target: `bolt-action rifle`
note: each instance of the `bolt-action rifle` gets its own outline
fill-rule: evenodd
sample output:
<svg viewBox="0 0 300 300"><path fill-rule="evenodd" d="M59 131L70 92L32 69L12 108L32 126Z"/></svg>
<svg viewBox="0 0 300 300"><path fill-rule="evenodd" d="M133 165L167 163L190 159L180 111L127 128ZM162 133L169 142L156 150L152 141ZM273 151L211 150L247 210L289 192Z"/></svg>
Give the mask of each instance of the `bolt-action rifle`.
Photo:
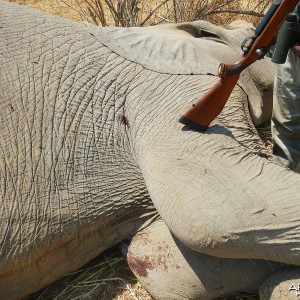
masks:
<svg viewBox="0 0 300 300"><path fill-rule="evenodd" d="M205 131L209 125L221 112L237 83L242 71L256 61L263 58L268 52L271 47L276 41L277 34L288 15L292 12L300 0L276 0L272 5L257 27L254 36L246 38L242 45L243 54L235 64L220 64L218 71L218 73L220 80L179 119L179 122L195 130L201 131Z"/></svg>

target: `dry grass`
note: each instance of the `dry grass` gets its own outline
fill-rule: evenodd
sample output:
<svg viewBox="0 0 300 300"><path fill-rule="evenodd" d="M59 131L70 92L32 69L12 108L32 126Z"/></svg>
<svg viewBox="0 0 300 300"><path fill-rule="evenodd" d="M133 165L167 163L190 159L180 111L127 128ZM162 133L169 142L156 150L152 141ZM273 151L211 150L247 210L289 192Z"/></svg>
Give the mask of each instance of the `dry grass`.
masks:
<svg viewBox="0 0 300 300"><path fill-rule="evenodd" d="M90 262L79 270L76 271L64 278L49 286L45 289L31 296L28 300L43 300L47 299L68 300L79 300L83 299L100 300L150 300L152 299L145 289L141 287L128 267L125 259L116 247L107 251Z"/></svg>
<svg viewBox="0 0 300 300"><path fill-rule="evenodd" d="M11 2L13 2L42 10L43 11L48 12L55 15L68 19L76 21L81 21L81 17L76 10L68 6L60 0L11 0ZM75 9L76 4L75 0L69 0L70 5L74 6Z"/></svg>
<svg viewBox="0 0 300 300"><path fill-rule="evenodd" d="M10 0L15 2L45 11L75 21L87 20L103 26L115 25L120 26L132 26L151 25L159 23L191 21L197 19L206 19L219 24L227 23L238 18L256 23L260 20L259 16L263 14L272 1L264 0L247 1L243 0L170 0L100 0ZM151 300L150 295L141 287L128 267L125 259L116 247L101 255L82 268L29 298L33 300L55 299L60 300L88 299L109 300ZM222 299L233 300L258 300L258 295L236 295ZM262 129L262 134L267 137L266 143L268 143L269 133L269 127Z"/></svg>
<svg viewBox="0 0 300 300"><path fill-rule="evenodd" d="M257 23L262 15L264 14L269 6L274 1L268 0L257 0L253 1L247 0L150 0L54 0L11 0L11 1L40 9L62 17L78 21L87 21L104 26L135 26L152 25L160 23L192 21L198 19L206 19L218 24L224 24L238 18L243 19Z"/></svg>

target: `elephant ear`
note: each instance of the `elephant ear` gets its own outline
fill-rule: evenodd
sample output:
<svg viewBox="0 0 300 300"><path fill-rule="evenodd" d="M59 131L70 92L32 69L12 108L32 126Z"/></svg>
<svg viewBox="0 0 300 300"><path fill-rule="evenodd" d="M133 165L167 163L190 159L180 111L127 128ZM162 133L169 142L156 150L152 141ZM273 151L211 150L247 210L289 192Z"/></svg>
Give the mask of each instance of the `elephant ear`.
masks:
<svg viewBox="0 0 300 300"><path fill-rule="evenodd" d="M236 24L230 25L225 28L216 26L206 21L195 21L195 22L175 24L168 24L146 27L134 27L130 28L108 27L103 28L86 23L90 33L104 45L117 54L150 70L161 73L174 74L208 74L217 75L218 68L220 63L232 63L236 62L242 52L240 46L245 37L253 35L253 27L250 23ZM260 89L273 82L274 74L270 68L270 64L269 60L262 60L258 68L252 68L252 66L243 72L239 82L240 85L247 94L249 98L250 111L254 122L257 126L261 123L263 113L262 109L263 103ZM262 83L259 79L259 88L255 82L256 77L263 78ZM266 70L263 75L261 70Z"/></svg>
<svg viewBox="0 0 300 300"><path fill-rule="evenodd" d="M217 75L217 70L220 62L230 63L234 62L238 55L227 42L222 34L222 30L218 27L208 22L202 21L197 22L176 24L169 24L147 27L120 28L118 27L100 28L91 24L87 24L90 31L98 40L114 52L127 59L141 65L150 70L162 73L177 74L204 74L211 73Z"/></svg>

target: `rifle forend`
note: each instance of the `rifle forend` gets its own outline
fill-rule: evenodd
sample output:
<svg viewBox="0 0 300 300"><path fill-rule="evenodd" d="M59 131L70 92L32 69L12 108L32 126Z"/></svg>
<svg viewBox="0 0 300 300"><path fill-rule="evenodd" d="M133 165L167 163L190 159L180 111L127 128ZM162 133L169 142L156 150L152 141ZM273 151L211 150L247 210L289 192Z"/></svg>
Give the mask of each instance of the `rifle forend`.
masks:
<svg viewBox="0 0 300 300"><path fill-rule="evenodd" d="M257 60L263 58L267 53L269 49L275 41L278 31L288 15L296 6L298 4L298 0L276 0L273 4L257 27L256 31L254 36L246 39L249 45L243 47L244 53L236 63L231 65L221 64L218 71L220 80L179 119L179 122L197 131L205 131L209 125L221 112L238 81L241 72Z"/></svg>

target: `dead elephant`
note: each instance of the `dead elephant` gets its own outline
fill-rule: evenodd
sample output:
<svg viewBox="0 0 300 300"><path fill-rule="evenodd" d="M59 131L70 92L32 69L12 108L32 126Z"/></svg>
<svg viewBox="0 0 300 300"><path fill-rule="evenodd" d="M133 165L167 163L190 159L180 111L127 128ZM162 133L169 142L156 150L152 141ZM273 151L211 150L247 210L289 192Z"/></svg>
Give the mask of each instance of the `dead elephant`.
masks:
<svg viewBox="0 0 300 300"><path fill-rule="evenodd" d="M300 214L298 209L300 176L277 165L262 143L253 124L258 125L269 118L274 68L266 58L245 71L222 113L205 133L192 131L178 123L179 116L218 80L216 73L220 62L234 62L238 56L241 41L253 32L249 26L221 28L204 21L147 28L101 28L74 23L34 10L0 0L0 102L1 138L0 142L1 240L0 299L21 299L76 269L106 249L135 234L128 251L129 264L141 282L156 299L209 299L238 291L257 290L268 276L285 268L286 264L300 265L299 248ZM269 289L262 287L262 295L268 296Z"/></svg>

